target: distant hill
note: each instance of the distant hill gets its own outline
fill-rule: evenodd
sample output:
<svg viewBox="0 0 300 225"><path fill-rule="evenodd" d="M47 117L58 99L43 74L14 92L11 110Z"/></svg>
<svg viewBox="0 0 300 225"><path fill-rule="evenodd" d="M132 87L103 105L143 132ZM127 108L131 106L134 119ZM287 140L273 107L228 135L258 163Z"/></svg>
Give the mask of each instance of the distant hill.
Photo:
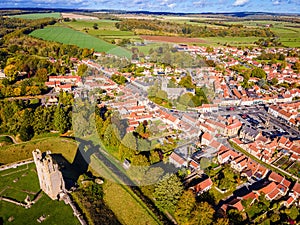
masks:
<svg viewBox="0 0 300 225"><path fill-rule="evenodd" d="M179 16L190 15L203 15L210 16L208 15L215 16L228 16L242 18L251 17L259 18L257 17L272 16L274 17L279 16L300 16L300 14L294 13L281 13L259 12L239 12L217 13L210 12L204 13L181 13L163 12L141 11L134 11L116 10L100 9L102 10L81 9L77 9L57 8L2 8L4 9L0 9L0 12L11 10L19 10L19 13L45 12L90 12L88 13L95 12L113 13L122 14L137 14L158 15L175 15Z"/></svg>

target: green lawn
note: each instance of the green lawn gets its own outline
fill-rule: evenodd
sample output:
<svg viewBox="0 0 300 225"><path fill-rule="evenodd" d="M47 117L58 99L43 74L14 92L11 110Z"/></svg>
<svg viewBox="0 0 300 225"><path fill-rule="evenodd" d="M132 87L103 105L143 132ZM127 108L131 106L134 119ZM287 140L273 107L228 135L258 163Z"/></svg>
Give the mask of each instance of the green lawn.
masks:
<svg viewBox="0 0 300 225"><path fill-rule="evenodd" d="M110 181L106 181L103 187L104 191L104 200L105 202L115 214L118 219L122 224L126 225L130 225L135 224L144 225L159 224L148 212L145 205L144 207L138 203L136 199L121 185Z"/></svg>
<svg viewBox="0 0 300 225"><path fill-rule="evenodd" d="M44 138L32 140L33 141L23 143L0 147L0 164L5 164L26 159L32 158L32 151L36 149L40 149L43 153L43 151L51 150L52 153L60 153L70 162L72 162L75 156L77 149L77 144L74 140L65 138L55 137L47 137L49 138Z"/></svg>
<svg viewBox="0 0 300 225"><path fill-rule="evenodd" d="M76 45L82 48L94 49L99 52L107 52L112 51L116 55L122 56L131 57L131 53L128 50L118 47L117 46L104 41L96 37L80 31L77 31L71 28L62 26L49 26L45 28L33 31L30 35L34 37L39 38L50 41L61 42L59 43L67 44Z"/></svg>
<svg viewBox="0 0 300 225"><path fill-rule="evenodd" d="M39 224L37 221L38 218L43 215L49 215L45 221L43 221L43 224L57 224L57 225L64 221L63 223L68 225L79 224L77 218L73 216L73 212L70 206L64 204L64 202L60 202L52 200L44 193L41 198L29 209L25 209L25 208L21 206L17 206L11 203L3 201L0 201L0 216L3 220L3 224ZM0 172L0 195L12 198L17 200L23 202L28 193L32 201L34 196L40 189L37 175L35 171L35 163L30 164L21 166L14 169L5 170ZM15 219L11 222L8 222L8 218L12 217Z"/></svg>
<svg viewBox="0 0 300 225"><path fill-rule="evenodd" d="M18 201L23 202L27 195L28 194L32 200L34 196L40 189L37 175L35 171L35 165L36 164L32 163L31 164L23 165L19 167L2 171L0 171L0 195L3 196L9 197L17 200Z"/></svg>
<svg viewBox="0 0 300 225"><path fill-rule="evenodd" d="M48 18L53 18L57 19L61 17L61 14L57 12L53 13L40 13L24 14L10 16L12 17L26 19L38 19L45 18L50 17Z"/></svg>
<svg viewBox="0 0 300 225"><path fill-rule="evenodd" d="M298 177L300 177L300 164L299 162L295 162L292 166L288 168L288 172L289 172L294 175Z"/></svg>
<svg viewBox="0 0 300 225"><path fill-rule="evenodd" d="M283 156L283 157L279 159L279 160L274 163L275 166L279 166L279 167L283 164L287 162L289 158L288 156Z"/></svg>

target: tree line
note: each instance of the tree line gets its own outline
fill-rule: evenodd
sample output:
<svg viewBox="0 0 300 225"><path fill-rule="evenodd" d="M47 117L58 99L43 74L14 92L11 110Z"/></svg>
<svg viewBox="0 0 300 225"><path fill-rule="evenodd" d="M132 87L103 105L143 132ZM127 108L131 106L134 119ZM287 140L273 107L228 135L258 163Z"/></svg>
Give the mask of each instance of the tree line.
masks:
<svg viewBox="0 0 300 225"><path fill-rule="evenodd" d="M62 93L61 92L60 97L59 104L47 107L42 105L32 103L20 100L11 101L5 100L0 102L0 133L6 133L14 135L18 135L22 141L26 141L30 140L33 136L38 134L47 133L53 130L63 133L70 129L72 125L72 109L71 104L73 100L72 94Z"/></svg>
<svg viewBox="0 0 300 225"><path fill-rule="evenodd" d="M260 37L271 37L275 36L271 30L267 28L252 28L240 26L228 26L219 28L207 26L200 26L189 24L180 24L173 22L157 20L151 20L123 19L123 20L115 24L116 28L117 28L123 31L136 31L140 30L142 35L146 31L151 31L155 34L162 35L169 35L174 34L178 36L193 37L222 37L226 36L239 37L255 36Z"/></svg>

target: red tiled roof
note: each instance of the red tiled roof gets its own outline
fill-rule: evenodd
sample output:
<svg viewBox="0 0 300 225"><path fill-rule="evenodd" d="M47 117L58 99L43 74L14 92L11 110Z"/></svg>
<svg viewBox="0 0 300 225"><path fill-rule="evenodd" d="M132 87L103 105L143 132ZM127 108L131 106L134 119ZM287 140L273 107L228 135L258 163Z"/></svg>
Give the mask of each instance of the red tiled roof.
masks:
<svg viewBox="0 0 300 225"><path fill-rule="evenodd" d="M297 184L296 182L292 190L298 194L299 196L300 194L300 183L297 182Z"/></svg>
<svg viewBox="0 0 300 225"><path fill-rule="evenodd" d="M272 182L270 183L264 187L257 191L260 193L265 193L263 194L267 195L273 191L273 190L277 188L277 186L275 182Z"/></svg>
<svg viewBox="0 0 300 225"><path fill-rule="evenodd" d="M291 184L291 182L286 179L285 178L282 182L282 183L285 187L289 188Z"/></svg>
<svg viewBox="0 0 300 225"><path fill-rule="evenodd" d="M185 159L183 158L179 155L174 152L170 155L171 160L172 159L179 164L182 165L185 163Z"/></svg>
<svg viewBox="0 0 300 225"><path fill-rule="evenodd" d="M209 133L205 132L202 137L202 139L205 139L211 141L213 138Z"/></svg>
<svg viewBox="0 0 300 225"><path fill-rule="evenodd" d="M242 197L242 198L246 200L249 199L258 199L258 195L256 193L252 192L251 192L246 195Z"/></svg>
<svg viewBox="0 0 300 225"><path fill-rule="evenodd" d="M273 191L266 195L272 200L275 199L280 193L280 192L276 187Z"/></svg>
<svg viewBox="0 0 300 225"><path fill-rule="evenodd" d="M197 193L209 187L213 184L210 178L207 178L207 179L201 182L194 186L195 190Z"/></svg>
<svg viewBox="0 0 300 225"><path fill-rule="evenodd" d="M277 173L276 172L272 172L269 177L269 180L274 181L278 183L281 183L283 181L284 177L283 177Z"/></svg>

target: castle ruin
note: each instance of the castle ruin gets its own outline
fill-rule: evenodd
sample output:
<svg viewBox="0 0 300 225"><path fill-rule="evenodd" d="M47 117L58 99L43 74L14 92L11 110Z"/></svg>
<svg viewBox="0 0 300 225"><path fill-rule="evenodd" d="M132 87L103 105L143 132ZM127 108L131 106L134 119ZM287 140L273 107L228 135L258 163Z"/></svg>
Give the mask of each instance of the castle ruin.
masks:
<svg viewBox="0 0 300 225"><path fill-rule="evenodd" d="M65 190L65 185L61 171L59 171L58 164L54 162L52 157L50 156L51 152L49 151L43 153L38 149L37 149L32 152L38 175L40 187L52 200L58 199L60 193L64 192Z"/></svg>

